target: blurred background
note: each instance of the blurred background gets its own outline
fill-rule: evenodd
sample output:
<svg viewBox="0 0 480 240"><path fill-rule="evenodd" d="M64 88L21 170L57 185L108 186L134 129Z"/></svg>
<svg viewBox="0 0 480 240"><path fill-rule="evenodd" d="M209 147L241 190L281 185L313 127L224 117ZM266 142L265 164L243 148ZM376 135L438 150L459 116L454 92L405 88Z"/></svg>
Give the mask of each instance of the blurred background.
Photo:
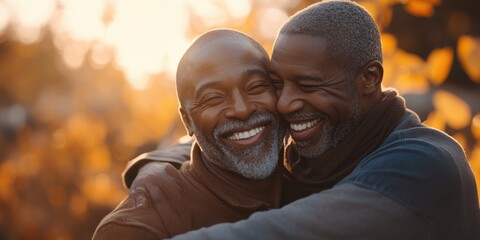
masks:
<svg viewBox="0 0 480 240"><path fill-rule="evenodd" d="M97 224L109 212L127 195L120 176L127 161L141 153L169 143L186 133L178 117L174 81L177 62L190 43L201 33L217 27L238 29L254 37L270 52L277 30L290 15L316 1L294 0L188 0L169 1L148 0L0 0L0 239L90 239ZM370 11L381 28L385 59L384 87L396 87L406 99L408 106L419 114L426 124L445 131L463 145L474 173L480 184L480 18L480 2L476 0L366 0L358 2Z"/></svg>

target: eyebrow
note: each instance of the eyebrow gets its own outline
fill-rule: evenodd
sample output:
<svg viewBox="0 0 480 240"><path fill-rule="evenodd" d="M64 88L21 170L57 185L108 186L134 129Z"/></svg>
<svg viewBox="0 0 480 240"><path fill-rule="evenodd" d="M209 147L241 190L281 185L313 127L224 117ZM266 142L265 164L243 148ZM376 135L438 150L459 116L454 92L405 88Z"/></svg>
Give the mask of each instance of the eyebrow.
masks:
<svg viewBox="0 0 480 240"><path fill-rule="evenodd" d="M296 82L303 81L323 81L323 79L322 78L309 76L303 75L298 75L293 78Z"/></svg>
<svg viewBox="0 0 480 240"><path fill-rule="evenodd" d="M314 77L306 75L296 75L293 77L293 81L297 82L300 81L323 81L323 79L319 77ZM269 76L272 76L278 78L282 79L281 78L275 71L269 70L268 73Z"/></svg>
<svg viewBox="0 0 480 240"><path fill-rule="evenodd" d="M243 72L242 77L243 78L249 77L253 75L257 75L268 76L268 73L265 69L256 67L252 67L247 69Z"/></svg>

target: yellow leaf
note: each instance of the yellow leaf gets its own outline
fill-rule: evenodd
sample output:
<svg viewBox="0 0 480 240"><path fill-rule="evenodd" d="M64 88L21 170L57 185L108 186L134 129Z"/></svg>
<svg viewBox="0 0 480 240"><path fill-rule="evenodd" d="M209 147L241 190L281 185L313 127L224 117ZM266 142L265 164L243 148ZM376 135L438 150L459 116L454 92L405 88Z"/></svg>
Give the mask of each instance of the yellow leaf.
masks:
<svg viewBox="0 0 480 240"><path fill-rule="evenodd" d="M458 38L457 53L460 61L465 71L471 79L475 81L480 83L480 38L476 38L469 36L465 35Z"/></svg>
<svg viewBox="0 0 480 240"><path fill-rule="evenodd" d="M397 48L397 40L394 35L386 33L383 33L381 36L382 45L382 49L385 56L390 56Z"/></svg>
<svg viewBox="0 0 480 240"><path fill-rule="evenodd" d="M400 3L402 3L406 1L407 0L379 0L376 2L378 2L382 5L390 6L393 5Z"/></svg>
<svg viewBox="0 0 480 240"><path fill-rule="evenodd" d="M407 66L413 70L423 68L424 62L422 58L414 54L411 54L407 52L398 50L396 53L395 60L397 61L400 66Z"/></svg>
<svg viewBox="0 0 480 240"><path fill-rule="evenodd" d="M385 64L389 66L387 70L392 71L385 76L392 79L387 80L391 85L391 86L396 88L401 93L409 92L422 93L426 92L430 86L427 78L425 72L425 62L419 56L405 52L406 51L396 50L394 55L392 59L388 60L389 64Z"/></svg>
<svg viewBox="0 0 480 240"><path fill-rule="evenodd" d="M435 107L446 121L449 126L455 129L460 129L466 127L470 123L472 115L471 110L469 106L465 101L453 94L446 91L440 90L435 92L433 96L433 102Z"/></svg>
<svg viewBox="0 0 480 240"><path fill-rule="evenodd" d="M424 75L413 72L411 72L406 69L402 70L400 70L394 86L400 93L414 93L421 94L427 92L430 87L428 81Z"/></svg>
<svg viewBox="0 0 480 240"><path fill-rule="evenodd" d="M444 48L436 49L432 51L428 57L427 62L427 67L428 75L431 81L435 85L439 85L445 81L450 71L453 60L453 51L449 46Z"/></svg>
<svg viewBox="0 0 480 240"><path fill-rule="evenodd" d="M446 124L444 119L438 111L432 111L434 112L430 113L426 120L424 122L427 126L441 130L445 130L445 126Z"/></svg>
<svg viewBox="0 0 480 240"><path fill-rule="evenodd" d="M418 17L430 17L433 15L434 9L433 2L429 1L419 0L409 0L404 6L405 10L411 14Z"/></svg>
<svg viewBox="0 0 480 240"><path fill-rule="evenodd" d="M473 117L472 121L471 128L473 136L479 141L480 141L480 113L478 113Z"/></svg>

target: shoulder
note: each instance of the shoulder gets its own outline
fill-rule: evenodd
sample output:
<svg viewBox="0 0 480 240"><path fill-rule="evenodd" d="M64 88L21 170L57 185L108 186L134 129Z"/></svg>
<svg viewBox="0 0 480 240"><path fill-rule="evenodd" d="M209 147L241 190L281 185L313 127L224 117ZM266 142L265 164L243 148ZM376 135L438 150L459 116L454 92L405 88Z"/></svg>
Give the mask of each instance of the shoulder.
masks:
<svg viewBox="0 0 480 240"><path fill-rule="evenodd" d="M444 214L456 207L460 209L464 191L475 192L470 186L474 181L463 150L457 142L446 134L435 129L429 128L422 125L418 125L394 131L380 147L363 159L357 168L343 181L352 183L381 193L395 200L415 212L428 217L437 218L443 210Z"/></svg>
<svg viewBox="0 0 480 240"><path fill-rule="evenodd" d="M371 153L362 161L361 165L367 165L374 168L379 167L383 168L386 167L405 168L411 171L419 171L425 174L431 173L430 177L440 174L454 173L458 169L457 165L466 163L466 157L462 148L454 139L442 132L435 129L423 126L419 126L394 132L390 135L381 146Z"/></svg>
<svg viewBox="0 0 480 240"><path fill-rule="evenodd" d="M149 167L149 174L135 181L129 192L128 197L123 201L110 213L104 218L98 226L93 239L160 239L173 236L171 232L177 232L188 226L188 222L183 219L188 219L189 213L188 198L185 197L185 191L189 191L189 186L185 179L184 174L185 170L178 169L169 164L159 163L152 163Z"/></svg>
<svg viewBox="0 0 480 240"><path fill-rule="evenodd" d="M443 132L433 128L428 127L422 124L414 113L408 112L399 125L381 145L363 159L358 168L359 170L378 169L382 169L396 171L402 170L402 174L412 174L412 179L414 174L419 174L423 176L439 183L443 182L450 182L460 176L464 171L463 167L468 165L464 151L458 142L448 135Z"/></svg>
<svg viewBox="0 0 480 240"><path fill-rule="evenodd" d="M163 237L167 237L162 230L161 220L157 214L154 208L150 197L146 194L146 198L141 200L141 205L131 193L127 198L123 201L110 213L102 219L96 230L92 239L94 240L107 239L129 239L133 238L150 239L155 239Z"/></svg>

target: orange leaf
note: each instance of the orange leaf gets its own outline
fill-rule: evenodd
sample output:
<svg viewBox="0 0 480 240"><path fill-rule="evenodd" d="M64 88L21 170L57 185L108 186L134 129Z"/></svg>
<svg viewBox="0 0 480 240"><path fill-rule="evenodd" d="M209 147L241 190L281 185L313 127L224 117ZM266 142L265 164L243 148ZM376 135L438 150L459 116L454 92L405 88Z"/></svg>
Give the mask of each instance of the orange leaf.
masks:
<svg viewBox="0 0 480 240"><path fill-rule="evenodd" d="M471 127L472 133L475 138L480 141L480 113L478 113L473 117Z"/></svg>
<svg viewBox="0 0 480 240"><path fill-rule="evenodd" d="M450 71L453 60L453 51L449 46L444 48L436 49L432 51L428 57L427 62L427 67L428 75L431 81L435 85L439 85L445 81Z"/></svg>
<svg viewBox="0 0 480 240"><path fill-rule="evenodd" d="M441 130L445 130L445 125L446 125L445 121L441 115L438 111L433 111L435 112L430 113L426 120L424 122L427 126Z"/></svg>
<svg viewBox="0 0 480 240"><path fill-rule="evenodd" d="M381 36L382 45L382 49L385 56L388 56L392 54L397 48L397 40L394 35L386 33L383 33Z"/></svg>
<svg viewBox="0 0 480 240"><path fill-rule="evenodd" d="M458 42L457 49L457 53L460 61L465 71L471 79L475 81L480 83L480 38L476 38L469 36L465 35L459 37Z"/></svg>
<svg viewBox="0 0 480 240"><path fill-rule="evenodd" d="M468 104L464 100L453 94L446 91L440 90L434 93L433 100L434 105L437 110L442 116L446 121L449 126L455 129L460 129L466 127L470 123L472 116L471 110Z"/></svg>
<svg viewBox="0 0 480 240"><path fill-rule="evenodd" d="M416 0L409 0L404 6L405 10L411 14L418 17L430 17L432 16L434 11L433 6L434 3L430 1Z"/></svg>

